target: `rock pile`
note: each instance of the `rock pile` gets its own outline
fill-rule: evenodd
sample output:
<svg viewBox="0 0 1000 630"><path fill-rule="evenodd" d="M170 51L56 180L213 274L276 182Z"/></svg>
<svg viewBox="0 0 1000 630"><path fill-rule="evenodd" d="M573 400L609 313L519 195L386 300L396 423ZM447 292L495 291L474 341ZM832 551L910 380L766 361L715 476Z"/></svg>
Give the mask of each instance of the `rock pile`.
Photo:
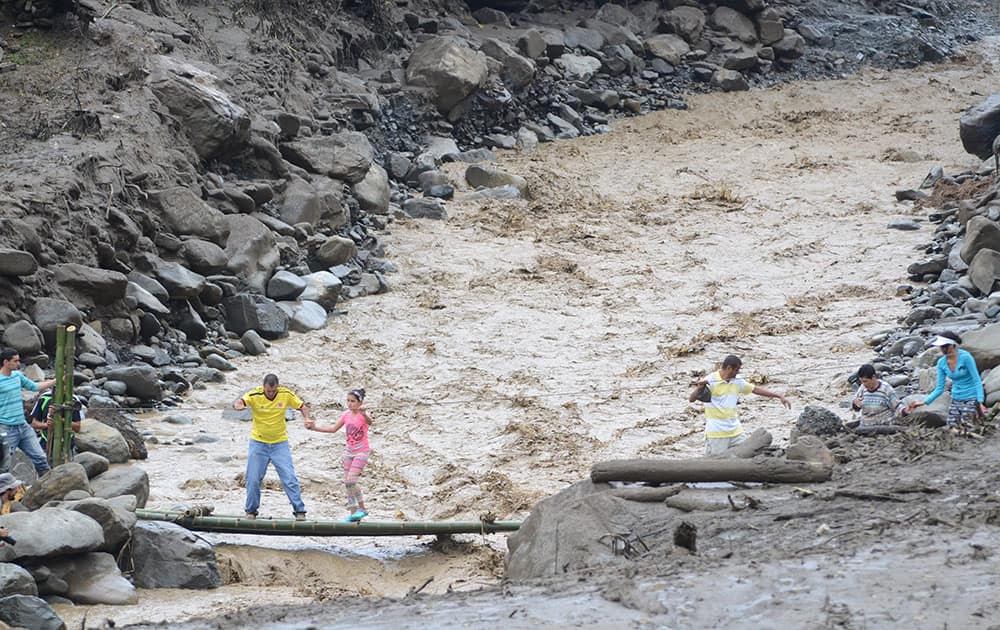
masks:
<svg viewBox="0 0 1000 630"><path fill-rule="evenodd" d="M1000 364L1000 183L994 171L993 139L1000 135L1000 95L991 95L960 119L960 134L965 148L985 162L977 170L948 175L939 166L929 173L918 190L897 191L897 199L914 200L918 207L928 210L929 222L937 224L931 241L924 249L925 258L908 265L910 279L921 284L901 285L897 292L912 304L901 329L876 335L869 341L879 355L873 363L892 386L927 392L936 384L935 364L940 355L939 349L925 345L935 336L946 331L958 332L963 338L962 348L972 353L982 374L988 407L1000 402L1000 370L993 369ZM933 424L943 423L949 402L947 392L930 406L919 410L919 417ZM896 228L910 229L908 225L891 225Z"/></svg>
<svg viewBox="0 0 1000 630"><path fill-rule="evenodd" d="M55 468L31 483L21 502L14 503L12 513L0 517L0 527L6 527L17 543L0 547L0 622L16 627L62 629L66 627L49 605L56 603L101 604L121 605L137 603L137 588L215 588L222 585L211 546L174 523L138 522L134 510L145 506L150 491L146 472L138 467L114 464L97 452L83 452L72 462ZM31 470L25 458L14 470Z"/></svg>

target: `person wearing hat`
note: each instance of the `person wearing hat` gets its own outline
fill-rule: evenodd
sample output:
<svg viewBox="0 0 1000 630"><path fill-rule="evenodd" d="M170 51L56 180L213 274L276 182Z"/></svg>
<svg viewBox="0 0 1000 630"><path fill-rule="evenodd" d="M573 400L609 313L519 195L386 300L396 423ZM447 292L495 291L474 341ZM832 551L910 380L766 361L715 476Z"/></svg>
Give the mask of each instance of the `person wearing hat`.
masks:
<svg viewBox="0 0 1000 630"><path fill-rule="evenodd" d="M921 401L910 402L908 411L931 403L943 393L947 378L952 380L951 395L951 402L948 409L947 424L949 428L958 428L963 431L971 427L973 421L986 413L983 403L985 398L983 384L974 359L970 353L957 347L962 340L956 333L944 332L931 341L931 345L940 348L942 355L936 363L937 374L935 389Z"/></svg>
<svg viewBox="0 0 1000 630"><path fill-rule="evenodd" d="M23 483L10 473L2 473L0 476L0 515L8 515L12 510L13 504L20 501L24 494L24 490Z"/></svg>
<svg viewBox="0 0 1000 630"><path fill-rule="evenodd" d="M39 443L36 433L26 421L21 395L22 389L36 392L54 386L56 381L52 379L37 383L28 378L19 370L20 358L17 349L5 348L0 353L0 436L2 436L2 453L0 453L0 472L10 471L14 454L19 447L31 459L38 474L42 475L50 469L46 456Z"/></svg>

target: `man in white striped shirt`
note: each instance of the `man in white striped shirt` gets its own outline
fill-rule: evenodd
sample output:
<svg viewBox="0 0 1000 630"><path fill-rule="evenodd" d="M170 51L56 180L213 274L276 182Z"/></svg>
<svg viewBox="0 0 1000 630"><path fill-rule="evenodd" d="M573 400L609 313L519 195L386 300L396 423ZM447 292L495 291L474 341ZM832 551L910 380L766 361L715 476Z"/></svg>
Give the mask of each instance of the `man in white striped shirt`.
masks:
<svg viewBox="0 0 1000 630"><path fill-rule="evenodd" d="M891 385L879 379L873 365L865 364L857 371L861 383L852 402L852 408L861 413L861 426L880 425L891 425L896 424L898 419L906 414L906 406L895 392Z"/></svg>
<svg viewBox="0 0 1000 630"><path fill-rule="evenodd" d="M705 402L706 430L706 456L719 455L746 440L742 426L737 417L737 406L740 395L752 393L766 397L779 399L787 410L791 408L790 402L782 395L759 386L755 386L737 376L742 366L741 358L729 354L724 360L720 370L698 381L689 398L690 403L700 399L702 388L707 388L711 396L710 400Z"/></svg>

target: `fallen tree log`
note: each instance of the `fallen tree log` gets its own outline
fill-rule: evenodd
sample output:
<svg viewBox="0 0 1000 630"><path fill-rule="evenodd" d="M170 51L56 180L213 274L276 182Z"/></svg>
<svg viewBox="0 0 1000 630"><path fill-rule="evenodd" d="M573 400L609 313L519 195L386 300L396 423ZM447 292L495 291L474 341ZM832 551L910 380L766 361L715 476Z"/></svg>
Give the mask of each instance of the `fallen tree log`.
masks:
<svg viewBox="0 0 1000 630"><path fill-rule="evenodd" d="M674 460L647 459L617 460L596 463L591 469L591 480L596 483L615 481L642 481L654 483L743 481L783 483L807 483L828 481L832 475L832 467L805 461L789 461L777 458L739 459L719 459L697 458L696 459Z"/></svg>
<svg viewBox="0 0 1000 630"><path fill-rule="evenodd" d="M722 458L739 458L748 459L754 457L758 452L771 445L773 439L771 434L766 430L761 428L756 430L749 436L747 440L728 450L717 457Z"/></svg>

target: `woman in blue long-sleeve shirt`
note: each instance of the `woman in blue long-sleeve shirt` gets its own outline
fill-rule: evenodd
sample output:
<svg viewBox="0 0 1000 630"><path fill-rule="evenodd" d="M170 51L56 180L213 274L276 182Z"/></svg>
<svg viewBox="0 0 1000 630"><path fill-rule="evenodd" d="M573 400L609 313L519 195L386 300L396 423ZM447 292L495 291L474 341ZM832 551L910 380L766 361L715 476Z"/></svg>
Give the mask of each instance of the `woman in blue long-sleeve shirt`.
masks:
<svg viewBox="0 0 1000 630"><path fill-rule="evenodd" d="M935 389L921 402L910 403L910 409L931 403L943 393L947 377L952 380L951 401L948 411L947 422L949 427L967 428L978 418L985 413L984 402L984 390L981 378L974 359L970 353L957 347L962 339L955 333L946 332L932 340L931 344L940 347L942 354L936 365L937 371L937 380Z"/></svg>

